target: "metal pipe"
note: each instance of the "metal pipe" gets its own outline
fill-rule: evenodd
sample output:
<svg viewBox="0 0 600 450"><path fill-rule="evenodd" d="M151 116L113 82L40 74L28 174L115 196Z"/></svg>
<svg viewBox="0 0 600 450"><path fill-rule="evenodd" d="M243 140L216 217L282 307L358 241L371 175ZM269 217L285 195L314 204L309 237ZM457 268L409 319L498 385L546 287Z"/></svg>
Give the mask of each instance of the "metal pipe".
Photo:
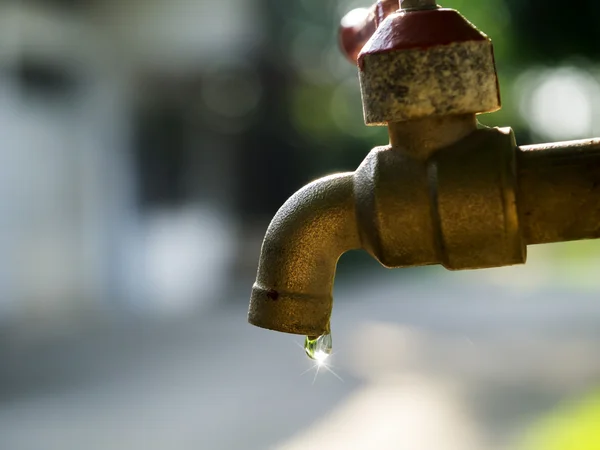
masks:
<svg viewBox="0 0 600 450"><path fill-rule="evenodd" d="M519 188L518 201L524 238L527 244L537 244L596 238L600 238L600 138L519 147L517 153L518 182Z"/></svg>
<svg viewBox="0 0 600 450"><path fill-rule="evenodd" d="M249 322L257 326L278 331L315 336L320 336L329 330L329 322L332 306L332 291L337 261L344 252L361 247L356 217L353 178L354 173L343 173L322 178L304 187L290 198L280 209L273 219L268 229L263 243L256 282L253 286L249 311Z"/></svg>

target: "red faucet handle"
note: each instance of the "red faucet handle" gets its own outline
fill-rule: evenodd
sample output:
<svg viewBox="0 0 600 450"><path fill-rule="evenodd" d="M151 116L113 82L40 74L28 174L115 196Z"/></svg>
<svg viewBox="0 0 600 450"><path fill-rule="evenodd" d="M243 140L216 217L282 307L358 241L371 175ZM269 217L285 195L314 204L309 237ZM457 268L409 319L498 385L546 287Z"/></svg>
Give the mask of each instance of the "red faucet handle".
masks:
<svg viewBox="0 0 600 450"><path fill-rule="evenodd" d="M339 40L342 53L352 62L356 63L360 51L373 34L382 21L388 16L399 9L399 0L380 0L368 8L359 8L351 11L342 18L339 31Z"/></svg>

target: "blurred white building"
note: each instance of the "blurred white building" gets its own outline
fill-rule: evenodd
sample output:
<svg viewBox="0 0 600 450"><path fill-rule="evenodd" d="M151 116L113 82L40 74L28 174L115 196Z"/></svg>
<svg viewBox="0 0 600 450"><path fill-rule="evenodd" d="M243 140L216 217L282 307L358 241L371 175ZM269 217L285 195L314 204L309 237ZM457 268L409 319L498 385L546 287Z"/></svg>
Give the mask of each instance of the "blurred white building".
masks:
<svg viewBox="0 0 600 450"><path fill-rule="evenodd" d="M200 76L220 64L232 64L260 39L258 21L250 2L243 0L206 1L159 0L149 1L82 2L76 9L45 2L12 2L0 4L0 250L0 320L58 317L118 307L147 311L186 311L214 298L214 293L222 288L233 252L234 226L227 203L228 180L232 179L227 162L228 141L217 135L195 138L205 143L201 148L184 147L183 152L199 152L202 163L190 168L188 177L208 180L203 185L223 196L194 194L179 204L142 205L139 200L140 163L136 156L135 113L140 106L169 95L168 86L163 90L145 90L140 80L147 76L169 79Z"/></svg>

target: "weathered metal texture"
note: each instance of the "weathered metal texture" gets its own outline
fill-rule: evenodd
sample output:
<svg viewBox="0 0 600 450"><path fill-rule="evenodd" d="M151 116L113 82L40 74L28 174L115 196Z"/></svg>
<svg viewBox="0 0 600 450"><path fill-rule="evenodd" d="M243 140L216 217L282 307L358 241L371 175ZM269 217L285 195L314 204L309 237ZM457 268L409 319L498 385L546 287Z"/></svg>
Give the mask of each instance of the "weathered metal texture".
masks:
<svg viewBox="0 0 600 450"><path fill-rule="evenodd" d="M260 327L291 333L318 336L328 330L332 304L332 291L337 261L345 251L361 247L355 217L353 172L323 178L306 186L290 198L280 209L269 226L262 247L257 278L252 290L248 322Z"/></svg>
<svg viewBox="0 0 600 450"><path fill-rule="evenodd" d="M279 331L316 336L328 331L332 302L332 290L337 260L347 250L364 248L386 267L405 267L440 263L451 269L460 269L510 265L524 262L524 247L520 232L514 197L516 184L514 165L515 143L509 130L476 129L475 115L428 119L416 122L390 125L391 145L374 149L355 172L324 178L305 187L284 204L271 223L264 240L256 282L252 291L249 320L254 325Z"/></svg>
<svg viewBox="0 0 600 450"><path fill-rule="evenodd" d="M484 41L451 44L446 46L425 50L414 50L366 56L360 74L365 124L371 125L384 125L389 122L405 121L434 116L488 112L497 110L500 106L491 44Z"/></svg>
<svg viewBox="0 0 600 450"><path fill-rule="evenodd" d="M517 208L515 151L516 145L513 133L509 128L482 128L456 144L435 154L431 161L430 180L431 188L435 190L433 197L433 208L443 250L441 263L448 269L474 269L505 266L524 263L526 258L525 242L522 237Z"/></svg>
<svg viewBox="0 0 600 450"><path fill-rule="evenodd" d="M440 263L453 270L494 267L525 263L525 246L521 235L516 204L515 140L510 129L475 129L474 116L451 117L425 120L404 126L414 131L411 137L407 129L402 135L406 143L373 149L355 174L356 209L363 246L386 267L393 268ZM451 141L447 146L435 144Z"/></svg>
<svg viewBox="0 0 600 450"><path fill-rule="evenodd" d="M342 53L353 63L357 62L359 52L374 33L377 28L386 17L399 9L399 4L398 0L379 0L368 9L356 10L352 11L342 18L339 30L339 42ZM359 12L363 15L358 17Z"/></svg>
<svg viewBox="0 0 600 450"><path fill-rule="evenodd" d="M428 119L412 122L390 124L389 128L391 145L375 148L366 158L355 173L356 208L363 247L386 267L403 267L433 264L442 261L442 250L438 232L440 228L436 221L437 215L433 213L436 186L432 185L431 157L438 150L461 140L476 130L475 115Z"/></svg>
<svg viewBox="0 0 600 450"><path fill-rule="evenodd" d="M361 51L358 60L365 123L369 125L382 125L390 122L407 121L426 117L491 112L500 108L500 96L491 41L454 10L438 9L406 12L401 11L387 17Z"/></svg>
<svg viewBox="0 0 600 450"><path fill-rule="evenodd" d="M523 233L527 244L537 244L585 239L600 238L600 138L584 140L527 146L520 147L517 152L519 185L518 203L523 225Z"/></svg>

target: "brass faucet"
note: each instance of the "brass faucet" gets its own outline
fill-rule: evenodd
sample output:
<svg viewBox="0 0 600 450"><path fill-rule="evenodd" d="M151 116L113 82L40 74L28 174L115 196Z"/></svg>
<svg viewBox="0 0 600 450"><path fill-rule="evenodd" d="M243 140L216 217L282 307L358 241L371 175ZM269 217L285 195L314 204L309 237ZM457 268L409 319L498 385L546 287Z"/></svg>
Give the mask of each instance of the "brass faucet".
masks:
<svg viewBox="0 0 600 450"><path fill-rule="evenodd" d="M387 268L440 264L451 270L487 268L525 263L527 245L600 237L600 139L517 147L511 128L487 128L477 124L476 115L500 109L500 96L491 40L455 10L440 8L431 0L381 0L365 13L364 21L341 28L342 46L348 56L358 63L365 121L367 125L388 125L390 144L374 148L355 172L337 174L317 180L298 191L278 211L266 232L249 309L249 322L259 327L315 337L328 333L333 300L332 293L337 261L347 250L363 248Z"/></svg>

